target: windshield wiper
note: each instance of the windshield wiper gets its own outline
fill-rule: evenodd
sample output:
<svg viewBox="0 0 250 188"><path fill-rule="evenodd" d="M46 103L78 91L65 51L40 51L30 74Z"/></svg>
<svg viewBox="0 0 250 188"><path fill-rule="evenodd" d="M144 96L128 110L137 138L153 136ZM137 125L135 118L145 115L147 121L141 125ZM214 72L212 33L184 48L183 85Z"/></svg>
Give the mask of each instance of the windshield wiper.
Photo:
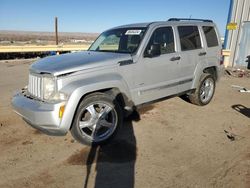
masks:
<svg viewBox="0 0 250 188"><path fill-rule="evenodd" d="M105 52L118 53L123 53L130 54L130 52L122 51L106 50L88 50L90 51L101 52Z"/></svg>

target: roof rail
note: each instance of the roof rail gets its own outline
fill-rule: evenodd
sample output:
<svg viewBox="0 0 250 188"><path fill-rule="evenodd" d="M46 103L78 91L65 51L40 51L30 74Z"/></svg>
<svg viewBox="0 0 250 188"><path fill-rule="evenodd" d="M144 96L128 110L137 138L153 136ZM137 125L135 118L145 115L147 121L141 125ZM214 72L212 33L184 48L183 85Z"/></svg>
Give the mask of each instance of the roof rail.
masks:
<svg viewBox="0 0 250 188"><path fill-rule="evenodd" d="M213 23L213 21L208 19L199 19L185 18L171 18L167 20L170 21L198 21L205 22L209 22Z"/></svg>

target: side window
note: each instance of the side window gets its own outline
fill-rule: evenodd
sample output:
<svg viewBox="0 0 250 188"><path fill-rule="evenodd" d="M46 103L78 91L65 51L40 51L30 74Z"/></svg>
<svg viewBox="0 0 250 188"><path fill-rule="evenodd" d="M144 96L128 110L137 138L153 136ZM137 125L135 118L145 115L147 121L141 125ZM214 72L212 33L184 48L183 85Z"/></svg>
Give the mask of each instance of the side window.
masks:
<svg viewBox="0 0 250 188"><path fill-rule="evenodd" d="M193 50L202 48L201 47L201 41L199 31L197 26L179 26L178 29L179 34L180 38L181 48L182 51Z"/></svg>
<svg viewBox="0 0 250 188"><path fill-rule="evenodd" d="M213 47L218 46L218 40L216 32L214 28L215 27L208 26L204 26L202 27L204 32L207 43L208 48L209 47Z"/></svg>
<svg viewBox="0 0 250 188"><path fill-rule="evenodd" d="M146 50L150 49L151 45L156 44L160 44L160 48L161 54L164 54L171 53L175 52L175 47L174 36L173 32L172 27L163 27L161 28L157 28L153 33L147 46Z"/></svg>

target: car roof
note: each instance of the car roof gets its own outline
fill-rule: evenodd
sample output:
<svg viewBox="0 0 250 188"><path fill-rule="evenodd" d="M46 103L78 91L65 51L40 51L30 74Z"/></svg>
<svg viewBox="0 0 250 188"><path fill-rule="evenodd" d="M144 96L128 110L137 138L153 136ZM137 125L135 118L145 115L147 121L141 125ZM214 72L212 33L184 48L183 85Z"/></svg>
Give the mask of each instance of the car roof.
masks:
<svg viewBox="0 0 250 188"><path fill-rule="evenodd" d="M125 28L129 28L144 27L148 27L149 26L151 22L146 22L144 23L140 23L128 24L115 27L113 29Z"/></svg>
<svg viewBox="0 0 250 188"><path fill-rule="evenodd" d="M153 27L163 25L203 25L201 26L205 25L212 26L215 24L213 22L199 21L156 21L154 22L137 23L131 24L123 25L112 28L112 29L127 28L134 28L147 27L151 26Z"/></svg>

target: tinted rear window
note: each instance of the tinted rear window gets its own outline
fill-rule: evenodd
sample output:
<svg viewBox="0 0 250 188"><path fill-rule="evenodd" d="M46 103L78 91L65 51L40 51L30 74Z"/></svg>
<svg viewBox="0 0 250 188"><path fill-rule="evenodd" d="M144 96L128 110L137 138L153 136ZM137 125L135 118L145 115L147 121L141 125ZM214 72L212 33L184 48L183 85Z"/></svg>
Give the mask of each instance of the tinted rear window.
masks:
<svg viewBox="0 0 250 188"><path fill-rule="evenodd" d="M197 26L179 26L178 29L179 34L180 38L181 48L182 51L192 50L201 48L201 41L199 31Z"/></svg>
<svg viewBox="0 0 250 188"><path fill-rule="evenodd" d="M208 26L204 26L202 27L204 32L207 43L207 46L210 47L218 46L218 41L216 33L214 27Z"/></svg>

